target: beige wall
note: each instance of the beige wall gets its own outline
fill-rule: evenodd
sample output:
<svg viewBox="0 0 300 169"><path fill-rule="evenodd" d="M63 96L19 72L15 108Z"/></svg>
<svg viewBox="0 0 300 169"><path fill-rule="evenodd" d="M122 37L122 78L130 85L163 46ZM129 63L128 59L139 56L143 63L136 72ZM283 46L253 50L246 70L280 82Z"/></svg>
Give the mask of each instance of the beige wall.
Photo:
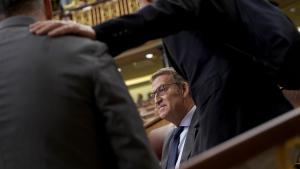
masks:
<svg viewBox="0 0 300 169"><path fill-rule="evenodd" d="M146 100L147 100L148 96L147 95L150 91L151 93L151 85L150 81L146 81L148 82L145 82L134 85L128 87L129 91L129 92L131 95L134 101L136 102L138 93L141 93L143 95L143 99Z"/></svg>

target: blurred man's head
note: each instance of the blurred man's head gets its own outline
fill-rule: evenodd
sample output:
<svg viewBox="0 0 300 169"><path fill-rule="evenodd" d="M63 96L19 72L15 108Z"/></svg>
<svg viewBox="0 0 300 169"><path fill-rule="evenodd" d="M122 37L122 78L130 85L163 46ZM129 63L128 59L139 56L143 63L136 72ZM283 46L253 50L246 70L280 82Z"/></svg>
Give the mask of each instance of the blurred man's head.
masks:
<svg viewBox="0 0 300 169"><path fill-rule="evenodd" d="M39 20L44 20L48 17L47 14L52 12L48 11L52 9L50 7L51 1L49 0L1 0L0 3L0 15L6 18L14 16L30 16L34 17Z"/></svg>
<svg viewBox="0 0 300 169"><path fill-rule="evenodd" d="M185 80L178 74L176 72L173 68L162 68L152 75L151 82L152 80L152 96L154 100L156 108L160 117L165 119L175 124L175 125L179 125L181 121L189 111L193 107L194 103L191 97L188 84L186 80Z"/></svg>

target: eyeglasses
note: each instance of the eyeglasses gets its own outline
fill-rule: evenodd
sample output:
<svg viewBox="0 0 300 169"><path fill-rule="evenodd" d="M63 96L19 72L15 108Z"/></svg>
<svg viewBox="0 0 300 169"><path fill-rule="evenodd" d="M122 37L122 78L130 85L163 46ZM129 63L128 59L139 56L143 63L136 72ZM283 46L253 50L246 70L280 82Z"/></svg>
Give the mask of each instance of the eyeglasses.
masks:
<svg viewBox="0 0 300 169"><path fill-rule="evenodd" d="M176 84L174 85L178 85L178 83L170 83L168 84L164 84L158 87L154 92L150 93L150 97L153 99L157 94L157 96L161 96L167 93L165 92L170 88L168 86Z"/></svg>

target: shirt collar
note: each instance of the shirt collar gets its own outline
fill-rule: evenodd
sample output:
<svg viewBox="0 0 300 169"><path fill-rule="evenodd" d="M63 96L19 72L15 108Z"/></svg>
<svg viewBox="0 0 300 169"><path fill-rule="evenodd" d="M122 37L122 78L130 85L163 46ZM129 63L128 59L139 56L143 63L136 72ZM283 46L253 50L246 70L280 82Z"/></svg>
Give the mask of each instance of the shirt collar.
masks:
<svg viewBox="0 0 300 169"><path fill-rule="evenodd" d="M23 26L27 26L35 22L35 21L32 17L24 16L13 16L15 17L10 17L5 19L0 22L0 29L2 29L8 27Z"/></svg>
<svg viewBox="0 0 300 169"><path fill-rule="evenodd" d="M195 104L185 116L182 120L179 126L189 127L191 122L191 120L196 109L196 108Z"/></svg>

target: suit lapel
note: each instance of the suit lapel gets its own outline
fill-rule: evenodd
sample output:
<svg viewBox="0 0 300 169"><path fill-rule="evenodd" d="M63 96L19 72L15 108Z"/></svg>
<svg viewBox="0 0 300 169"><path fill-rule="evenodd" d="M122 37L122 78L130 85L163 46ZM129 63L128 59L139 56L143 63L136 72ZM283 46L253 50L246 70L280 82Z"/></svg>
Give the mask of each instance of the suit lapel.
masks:
<svg viewBox="0 0 300 169"><path fill-rule="evenodd" d="M195 143L195 138L197 137L199 125L199 117L200 111L199 113L199 108L197 107L192 118L191 122L187 135L183 150L180 163L189 159L191 155L192 151L193 149L194 151Z"/></svg>
<svg viewBox="0 0 300 169"><path fill-rule="evenodd" d="M175 133L174 132L175 128L173 128L169 135L167 137L164 143L162 152L161 167L162 169L166 169L167 165L168 154L169 152L169 148L171 140L171 139Z"/></svg>

